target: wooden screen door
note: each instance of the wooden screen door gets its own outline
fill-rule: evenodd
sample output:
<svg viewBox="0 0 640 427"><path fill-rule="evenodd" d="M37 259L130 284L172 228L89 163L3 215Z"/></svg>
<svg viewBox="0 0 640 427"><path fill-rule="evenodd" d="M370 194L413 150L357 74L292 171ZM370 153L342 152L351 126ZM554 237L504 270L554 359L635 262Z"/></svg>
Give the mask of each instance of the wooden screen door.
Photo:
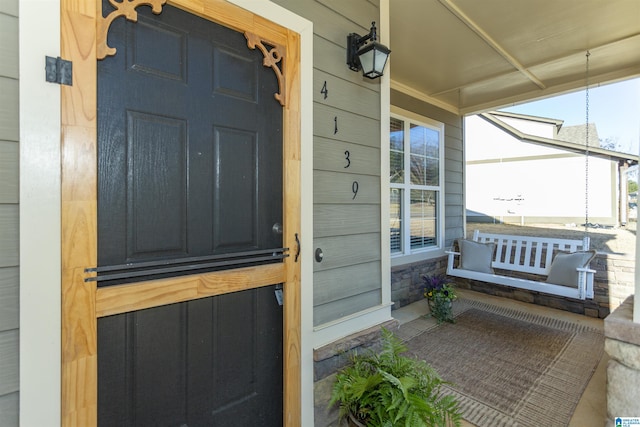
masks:
<svg viewBox="0 0 640 427"><path fill-rule="evenodd" d="M96 11L84 11L84 3L62 0L62 56L73 61L75 85L63 88L62 225L62 424L66 426L117 425L299 425L300 420L299 205L299 106L298 35L224 1L175 1L163 6L164 1L97 1ZM285 305L281 308L275 295L281 295Z"/></svg>

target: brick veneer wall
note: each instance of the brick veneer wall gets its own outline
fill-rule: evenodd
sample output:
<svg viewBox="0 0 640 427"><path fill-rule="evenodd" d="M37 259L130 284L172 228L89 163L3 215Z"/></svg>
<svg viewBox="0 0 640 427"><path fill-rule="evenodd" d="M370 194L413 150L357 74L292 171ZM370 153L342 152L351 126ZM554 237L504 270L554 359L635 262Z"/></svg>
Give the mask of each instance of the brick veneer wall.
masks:
<svg viewBox="0 0 640 427"><path fill-rule="evenodd" d="M593 317L603 318L616 308L630 295L634 293L634 280L635 258L631 256L602 253L598 253L590 265L596 272L594 280L594 299L581 300L556 296L537 292L503 286L479 281L455 277L451 277L452 281L459 287L489 294L564 310ZM391 294L395 309L419 300L423 298L422 276L446 272L447 256L392 268L391 275Z"/></svg>
<svg viewBox="0 0 640 427"><path fill-rule="evenodd" d="M392 310L397 309L424 298L423 293L424 287L422 279L424 275L442 274L446 273L447 256L428 260L391 268L391 298L394 304Z"/></svg>

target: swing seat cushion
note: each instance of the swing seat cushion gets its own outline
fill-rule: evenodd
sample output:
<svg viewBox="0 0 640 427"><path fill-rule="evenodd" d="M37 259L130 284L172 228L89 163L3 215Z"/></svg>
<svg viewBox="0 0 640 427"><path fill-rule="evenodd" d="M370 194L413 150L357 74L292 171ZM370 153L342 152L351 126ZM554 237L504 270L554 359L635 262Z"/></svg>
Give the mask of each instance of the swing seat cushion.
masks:
<svg viewBox="0 0 640 427"><path fill-rule="evenodd" d="M475 271L483 273L494 274L494 271L492 265L493 258L496 247L496 243L481 243L465 239L458 240L460 252L460 268L466 270Z"/></svg>
<svg viewBox="0 0 640 427"><path fill-rule="evenodd" d="M596 255L596 251L592 250L588 251L566 252L560 252L556 254L552 262L546 282L549 283L573 287L576 287L578 280L578 268L584 268L588 266L590 262Z"/></svg>

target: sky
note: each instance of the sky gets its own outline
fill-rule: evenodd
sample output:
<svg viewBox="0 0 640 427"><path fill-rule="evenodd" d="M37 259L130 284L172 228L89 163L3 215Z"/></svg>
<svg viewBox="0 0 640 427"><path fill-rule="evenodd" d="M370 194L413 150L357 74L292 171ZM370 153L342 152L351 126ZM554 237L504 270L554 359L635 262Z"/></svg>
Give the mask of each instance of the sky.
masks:
<svg viewBox="0 0 640 427"><path fill-rule="evenodd" d="M599 138L603 140L610 139L616 142L617 146L616 151L639 155L640 137L640 77L616 83L589 87L589 122L595 123ZM586 94L584 88L576 92L501 109L509 112L564 120L563 126L584 125L586 117Z"/></svg>

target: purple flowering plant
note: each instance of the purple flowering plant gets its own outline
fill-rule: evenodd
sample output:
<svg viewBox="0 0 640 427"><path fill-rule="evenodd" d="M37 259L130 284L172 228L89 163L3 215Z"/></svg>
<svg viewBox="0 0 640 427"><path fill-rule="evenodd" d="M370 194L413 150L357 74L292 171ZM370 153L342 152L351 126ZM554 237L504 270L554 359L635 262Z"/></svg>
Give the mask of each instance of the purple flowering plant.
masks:
<svg viewBox="0 0 640 427"><path fill-rule="evenodd" d="M427 298L431 316L437 319L438 323L445 322L455 323L452 308L452 302L458 298L455 291L445 274L437 274L429 276L423 276L423 281L425 285L424 292L425 299Z"/></svg>
<svg viewBox="0 0 640 427"><path fill-rule="evenodd" d="M427 299L431 300L454 301L457 297L455 291L446 275L442 274L435 274L437 275L423 276L423 281L425 285L424 295Z"/></svg>

